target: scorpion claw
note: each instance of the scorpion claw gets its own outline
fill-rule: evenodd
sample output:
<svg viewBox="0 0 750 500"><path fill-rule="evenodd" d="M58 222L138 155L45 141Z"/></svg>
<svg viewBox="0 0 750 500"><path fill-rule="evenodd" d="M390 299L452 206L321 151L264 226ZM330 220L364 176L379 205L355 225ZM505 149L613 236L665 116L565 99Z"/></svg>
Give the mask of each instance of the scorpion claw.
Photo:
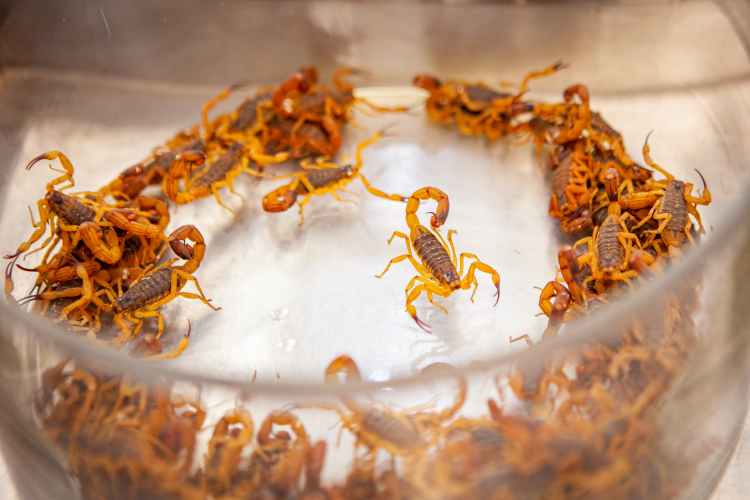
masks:
<svg viewBox="0 0 750 500"><path fill-rule="evenodd" d="M25 168L25 170L30 170L33 166L33 165L42 160L46 159L46 154L43 154L36 157L29 162Z"/></svg>
<svg viewBox="0 0 750 500"><path fill-rule="evenodd" d="M17 252L14 254L9 254L4 256L3 258L6 259L13 259L18 257L21 253L22 252Z"/></svg>
<svg viewBox="0 0 750 500"><path fill-rule="evenodd" d="M425 331L427 333L433 333L427 328L433 328L418 318L416 314L411 315L419 327Z"/></svg>
<svg viewBox="0 0 750 500"><path fill-rule="evenodd" d="M702 180L703 184L704 190L706 189L706 182L701 172L696 169L694 170L698 173Z"/></svg>

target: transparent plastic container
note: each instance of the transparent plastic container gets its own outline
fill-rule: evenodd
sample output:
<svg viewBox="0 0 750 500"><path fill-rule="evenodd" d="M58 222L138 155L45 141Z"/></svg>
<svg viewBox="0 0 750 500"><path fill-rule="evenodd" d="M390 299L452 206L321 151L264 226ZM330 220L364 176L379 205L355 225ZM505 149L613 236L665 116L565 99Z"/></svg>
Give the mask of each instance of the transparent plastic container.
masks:
<svg viewBox="0 0 750 500"><path fill-rule="evenodd" d="M175 346L192 323L191 347L176 360L149 365L95 345L24 312L0 304L2 435L4 455L22 498L208 498L264 498L316 496L334 498L706 498L719 478L739 435L748 403L748 225L746 221L750 118L749 8L742 2L549 4L514 5L413 3L246 2L209 5L168 1L152 5L49 5L33 1L7 5L0 37L0 143L3 149L0 238L8 254L32 232L25 209L42 196L53 172L22 167L43 151L62 150L75 164L76 189L96 190L180 130L200 121L200 105L230 84L247 80L252 86L221 104L215 113L233 110L255 86L278 83L305 64L316 64L324 81L341 65L367 69L372 77L357 82L359 94L383 103L420 104L421 93L409 85L417 73L500 84L562 59L571 67L533 83L529 97L553 103L571 83L586 83L592 95L591 105L621 132L635 160L649 131L653 159L680 179L698 184L697 168L707 180L714 201L700 212L708 232L676 267L588 318L563 326L558 337L527 348L508 339L526 334L538 342L548 320L538 314L538 287L554 278L557 250L578 238L563 235L547 213L550 180L532 146L516 147L507 139L491 144L429 122L419 107L403 116L356 114L360 129L347 127L342 148L344 155L388 123L392 135L365 149L363 173L377 189L406 195L423 186L437 186L449 194L457 251L473 252L500 272L502 296L496 308L489 279L481 275L474 304L466 291L440 301L448 315L421 299L415 304L434 332L425 334L404 311L403 288L415 273L405 262L394 266L381 280L373 277L404 250L399 240L386 244L393 231L406 231L402 205L369 196L360 184L352 183L356 205L316 196L306 206L303 226L294 210L279 214L263 213L259 198L282 183L241 177L234 186L244 200L221 192L237 219L208 198L174 210L170 229L192 222L203 232L209 250L195 277L221 311L213 312L197 301L175 300L165 308L165 351ZM137 417L129 424L103 417L89 425L98 400L86 400L94 391L132 395L120 403ZM324 385L325 366L343 353L357 361L364 384ZM272 411L286 411L300 420L307 435L287 440L275 425L269 442L257 436ZM255 425L248 441L236 445L243 428L211 441L220 419L238 407L248 411ZM313 478L315 443L328 443L321 484ZM231 447L240 457L234 476L219 456ZM30 276L14 272L18 295L31 288ZM69 381L67 395L48 389L61 379ZM447 410L464 390L466 399L455 414ZM433 363L449 363L458 370L426 369ZM355 432L340 429L342 414ZM54 369L69 358L65 376ZM141 393L147 399L142 414L137 410ZM577 383L564 388L559 374ZM379 452L363 459L368 444Z"/></svg>

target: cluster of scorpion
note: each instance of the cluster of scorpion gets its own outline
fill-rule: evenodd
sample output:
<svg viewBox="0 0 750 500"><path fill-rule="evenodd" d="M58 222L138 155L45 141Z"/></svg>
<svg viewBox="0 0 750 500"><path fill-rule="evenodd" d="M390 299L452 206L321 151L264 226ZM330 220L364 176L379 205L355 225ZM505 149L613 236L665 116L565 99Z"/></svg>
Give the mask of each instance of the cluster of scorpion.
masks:
<svg viewBox="0 0 750 500"><path fill-rule="evenodd" d="M427 367L457 381L458 388L453 404L438 412L430 405L400 411L343 397L340 404L301 404L268 414L256 434L250 411L239 404L216 422L200 467L194 466L198 435L206 428L206 410L199 400L189 402L172 390L101 375L68 360L46 371L34 405L49 439L66 454L71 473L79 480L83 498L139 498L142 493L170 499L238 499L573 498L671 498L686 484L695 467L686 461L678 472L666 468L677 452L661 448L653 413L663 393L672 385L696 344L691 315L697 302L697 282L687 297L665 296L659 314L632 320L617 338L578 351L573 358L545 359L534 369L517 367L496 381L498 398L489 398L484 416L457 416L468 396L465 376L444 363ZM419 273L405 287L406 310L420 328L429 331L413 304L422 293L437 307L433 297L478 287L477 270L489 275L500 299L500 273L471 253L457 254L451 238L456 231L440 232L449 215L449 195L428 185L407 197L374 189L361 173L363 150L386 134L385 128L359 145L352 165L331 161L341 144L341 127L351 122L356 104L380 112L404 112L405 108L382 108L354 96L353 87L341 79L358 71L343 69L334 74L333 86L318 85L316 69L307 66L275 87L263 88L233 112L209 119L212 108L243 85L232 86L204 105L202 122L156 149L150 159L126 170L98 192L62 193L73 184L73 165L60 151L47 152L28 163L58 159L65 173L47 184L33 235L9 256L4 293L13 304L13 268L38 273L34 292L16 303L37 302L37 310L54 321L65 319L93 339L119 349L132 340L131 352L150 361L177 357L188 345L190 330L176 349L162 354L160 338L165 326L158 308L179 296L196 299L215 309L194 278L206 249L199 229L187 224L165 235L169 219L168 200L182 205L212 195L224 209L219 192L243 172L267 181L267 165L297 159L302 169L261 201L265 211L282 212L297 204L303 225L303 208L314 195L336 194L357 177L371 194L404 204L408 233L396 231L389 240L404 238L407 253L391 260L379 278L395 263L408 260ZM563 63L527 75L517 92L493 89L482 83L442 81L431 75L418 75L413 83L429 92L425 112L434 122L492 141L508 136L520 143L533 141L552 173L549 214L565 233L594 232L558 252L559 274L542 288L538 306L549 319L542 341L556 335L563 323L577 320L663 273L704 231L697 207L712 202L707 185L695 196L692 184L678 180L651 159L647 138L642 152L647 167L636 164L626 152L621 135L589 106L589 90L579 83L564 90L562 102L547 104L524 99L530 81L559 71ZM356 438L355 455L345 482L325 487L320 479L328 443L311 439L298 413L314 410L338 413L341 425ZM361 379L355 361L344 355L331 363L324 376L329 383ZM17 262L50 228L50 235L37 250L46 249L41 265L29 270ZM121 332L111 340L99 339L101 324L109 313ZM425 199L438 202L427 226L420 224L417 212ZM502 402L509 397L528 404L529 413L510 412ZM145 318L158 318L158 333L138 336ZM142 189L160 184L164 198L142 196ZM177 257L161 263L167 244ZM375 461L384 454L391 460L385 469ZM192 280L198 293L181 291Z"/></svg>

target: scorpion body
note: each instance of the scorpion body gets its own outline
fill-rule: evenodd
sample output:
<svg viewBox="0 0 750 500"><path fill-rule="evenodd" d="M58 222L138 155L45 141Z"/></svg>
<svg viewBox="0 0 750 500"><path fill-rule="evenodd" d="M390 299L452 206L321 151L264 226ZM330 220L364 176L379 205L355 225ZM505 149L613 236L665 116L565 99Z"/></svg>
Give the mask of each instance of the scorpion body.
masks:
<svg viewBox="0 0 750 500"><path fill-rule="evenodd" d="M460 288L460 279L456 268L443 244L430 232L418 226L413 229L417 234L413 241L413 247L423 264L428 268L432 275L442 283L449 285L454 289Z"/></svg>
<svg viewBox="0 0 750 500"><path fill-rule="evenodd" d="M56 320L62 317L62 312L78 299L71 297L65 296L65 292L69 290L79 290L83 285L83 281L77 278L72 280L61 283L55 288L55 292L60 293L60 297L56 299L47 301L45 305L42 305L41 314L45 317L52 320Z"/></svg>
<svg viewBox="0 0 750 500"><path fill-rule="evenodd" d="M604 120L600 113L596 112L591 112L591 126L596 133L602 134L608 137L617 140L622 140L621 134L612 128L609 123Z"/></svg>
<svg viewBox="0 0 750 500"><path fill-rule="evenodd" d="M202 152L194 151L186 152L177 156L164 179L162 186L162 190L170 199L178 204L186 204L213 194L218 204L237 217L232 210L222 203L218 190L226 185L234 195L233 184L236 177L243 171L255 175L259 174L248 167L248 157L258 161L272 162L287 158L284 154L279 158L258 155L253 151L253 147L246 148L244 143L236 140L230 148L221 155L215 162L191 177L187 164L203 165L206 158ZM180 191L180 179L184 179L184 190Z"/></svg>
<svg viewBox="0 0 750 500"><path fill-rule="evenodd" d="M332 137L321 124L309 121L304 122L295 130L296 121L292 119L284 119L274 115L266 125L267 137L264 142L265 153L270 154L288 152L291 158L299 158L318 155L334 146L330 141L336 140L335 133Z"/></svg>
<svg viewBox="0 0 750 500"><path fill-rule="evenodd" d="M599 228L596 240L596 251L598 255L600 269L606 274L612 274L616 268L622 265L625 255L625 249L619 239L619 235L622 230L619 219L616 215L609 215L602 225Z"/></svg>
<svg viewBox="0 0 750 500"><path fill-rule="evenodd" d="M550 199L549 212L550 216L561 220L560 224L564 232L571 233L579 230L579 217L575 214L579 208L587 206L591 199L588 186L591 175L590 169L587 163L586 156L576 151L565 149L555 155L550 155L550 162L557 165L554 171L551 185L552 195ZM590 227L589 223L586 227Z"/></svg>
<svg viewBox="0 0 750 500"><path fill-rule="evenodd" d="M191 188L210 188L210 186L227 178L229 173L233 170L243 154L243 144L239 142L235 142L219 159L197 177L192 184Z"/></svg>
<svg viewBox="0 0 750 500"><path fill-rule="evenodd" d="M352 177L354 173L352 166L347 165L337 168L315 170L310 170L307 174L307 179L312 187L317 189L329 187L333 184ZM297 190L299 194L306 194L307 190L303 184L299 185Z"/></svg>
<svg viewBox="0 0 750 500"><path fill-rule="evenodd" d="M267 107L271 104L272 92L262 92L246 102L238 109L236 119L229 125L229 130L234 132L251 129L258 123L259 109L262 105ZM263 113L263 118L267 118L267 113Z"/></svg>
<svg viewBox="0 0 750 500"><path fill-rule="evenodd" d="M361 420L362 427L382 440L393 444L399 447L406 449L425 444L423 440L419 434L405 424L399 419L386 413L371 409L366 412Z"/></svg>
<svg viewBox="0 0 750 500"><path fill-rule="evenodd" d="M77 199L56 190L46 193L45 198L50 207L50 209L65 225L74 226L78 226L86 222L94 222L97 212Z"/></svg>
<svg viewBox="0 0 750 500"><path fill-rule="evenodd" d="M170 268L162 268L135 283L121 296L116 299L113 305L114 312L126 312L133 311L147 306L162 299L170 293L173 270Z"/></svg>
<svg viewBox="0 0 750 500"><path fill-rule="evenodd" d="M563 158L558 158L560 162L553 174L552 183L552 188L553 194L557 197L559 210L564 213L567 211L568 205L568 201L565 189L570 185L571 179L571 172L573 168L573 160L570 152L566 150L560 156Z"/></svg>
<svg viewBox="0 0 750 500"><path fill-rule="evenodd" d="M681 245L685 240L685 229L688 223L688 210L684 195L685 189L685 182L674 179L669 182L662 198L661 209L661 213L670 214L670 218L661 234L662 238L667 245Z"/></svg>
<svg viewBox="0 0 750 500"><path fill-rule="evenodd" d="M464 103L466 108L473 111L477 111L472 103L481 103L483 108L486 105L491 104L494 100L511 98L514 97L510 94L499 92L488 87L477 85L468 85L466 86L460 87L464 96Z"/></svg>
<svg viewBox="0 0 750 500"><path fill-rule="evenodd" d="M482 83L470 83L462 81L449 81L443 82L430 74L419 74L414 79L413 84L428 91L430 95L426 102L426 111L431 119L445 125L456 125L462 134L485 136L491 141L506 135L528 129L527 127L519 128L511 124L512 117L533 110L533 105L520 101L521 96L525 93L530 80L551 74L565 66L559 62L545 69L527 74L516 95L495 90Z"/></svg>

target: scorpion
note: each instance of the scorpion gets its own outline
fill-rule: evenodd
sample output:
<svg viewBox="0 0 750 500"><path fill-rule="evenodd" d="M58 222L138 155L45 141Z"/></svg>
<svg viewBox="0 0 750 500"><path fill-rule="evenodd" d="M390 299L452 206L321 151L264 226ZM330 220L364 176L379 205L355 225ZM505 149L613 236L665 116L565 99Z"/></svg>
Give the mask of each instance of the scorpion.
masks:
<svg viewBox="0 0 750 500"><path fill-rule="evenodd" d="M526 91L530 80L551 74L567 66L560 61L543 70L533 72L526 76L517 94L515 95L497 91L482 83L475 84L459 81L448 81L444 83L432 75L424 74L417 75L414 79L414 85L426 90L431 94L426 102L426 108L429 118L444 125L456 123L461 133L467 135L484 135L491 141L516 131L510 124L512 118L532 109L533 105L519 101L521 97Z"/></svg>
<svg viewBox="0 0 750 500"><path fill-rule="evenodd" d="M14 254L6 255L5 259L12 259L6 268L5 279L5 297L10 297L13 289L12 270L19 257L44 235L52 215L57 216L60 233L57 238L63 240L63 251L69 253L74 249L81 238L100 260L110 263L116 262L118 243L117 236L111 228L107 228L107 246L99 239L102 232L96 224L109 225L113 224L101 220L111 209L86 198L78 199L60 192L74 186L73 176L74 169L69 159L63 154L57 151L51 151L34 158L25 168L29 171L33 165L44 159L51 160L58 159L65 170L64 174L48 183L46 187L47 192L44 198L38 201L39 222L34 222L32 215L32 224L35 230L29 239L21 244ZM56 236L54 230L51 236L43 242L39 249L45 248ZM70 183L58 190L56 186L66 183ZM57 241L50 248L54 248ZM115 222L120 221L115 217Z"/></svg>
<svg viewBox="0 0 750 500"><path fill-rule="evenodd" d="M554 218L561 219L561 227L564 232L569 234L581 230L578 226L578 217L567 218L581 206L586 206L590 201L592 197L588 186L591 176L587 155L564 148L555 155L555 161L559 163L554 172L552 182L552 194L549 207L549 215Z"/></svg>
<svg viewBox="0 0 750 500"><path fill-rule="evenodd" d="M561 283L558 279L549 282L541 290L539 305L542 313L549 317L548 325L542 336L542 341L555 336L563 323L574 321L582 313L586 313L588 299L584 283L585 277L579 265L578 258L572 246L566 245L558 253L558 260L560 271L565 284ZM534 345L529 336L526 334L519 337L510 339L510 343L525 339L528 345Z"/></svg>
<svg viewBox="0 0 750 500"><path fill-rule="evenodd" d="M197 150L178 154L163 181L162 190L171 200L179 204L186 204L200 198L206 197L213 194L218 204L230 212L236 220L236 214L228 207L222 203L218 190L222 187L227 186L232 194L236 194L233 188L234 179L243 171L255 175L261 175L248 167L248 159L245 153L247 147L240 141L236 142L212 164L191 178L189 178L189 170L186 164L202 165L205 161L205 155ZM257 161L263 160L267 163L286 160L286 155L282 154L275 157L260 155L251 152L250 156ZM184 179L186 188L182 191L179 190L179 179Z"/></svg>
<svg viewBox="0 0 750 500"><path fill-rule="evenodd" d="M459 376L459 390L452 405L437 413L420 411L415 414L412 409L397 413L387 410L381 410L373 408L366 409L352 399L344 398L344 403L350 413L345 412L337 405L318 405L318 407L335 411L340 415L343 428L348 429L357 436L357 445L364 444L370 449L368 453L374 458L379 447L394 455L416 458L428 444L422 435L426 427L434 426L453 417L464 403L468 388L466 380ZM362 381L355 362L349 357L344 355L331 362L325 372L326 383L337 383L339 375L343 374L347 383ZM449 365L438 363L429 367L431 372L443 371L446 367L456 370Z"/></svg>
<svg viewBox="0 0 750 500"><path fill-rule="evenodd" d="M583 244L587 244L589 252L579 257L579 265L589 263L592 275L585 280L596 280L597 284L603 281L628 280L637 275L634 270L625 271L629 262L629 258L632 248L632 240L634 240L640 249L641 244L636 235L630 232L624 222L629 218L634 218L628 212L621 213L621 207L617 202L619 191L619 176L616 168L609 168L605 174L605 188L610 200L608 208L608 216L600 226L595 227L593 235L575 243L574 249Z"/></svg>
<svg viewBox="0 0 750 500"><path fill-rule="evenodd" d="M709 205L712 200L711 194L701 173L696 169L703 182L703 192L697 197L692 195L693 185L676 179L651 159L647 136L643 149L643 155L647 164L664 175L666 180L656 184L663 188L663 195L654 203L648 215L635 227L639 227L652 218L660 223L658 228L647 232L652 234L651 243L657 234L668 248L669 257L673 258L681 255L679 248L687 239L694 247L695 241L689 232L692 225L689 215L693 215L698 223L700 235L705 233L696 205ZM666 182L666 186L662 185Z"/></svg>
<svg viewBox="0 0 750 500"><path fill-rule="evenodd" d="M559 104L535 104L531 111L533 115L553 124L555 132L553 141L557 144L563 144L580 139L584 131L591 128L591 114L589 104L590 95L586 86L578 84L566 88L563 95L565 103ZM573 98L577 95L582 103L576 103Z"/></svg>
<svg viewBox="0 0 750 500"><path fill-rule="evenodd" d="M114 322L122 329L122 334L113 340L113 344L120 347L138 334L142 326L142 318L158 317L158 330L157 339L162 335L164 328L163 316L156 309L166 304L178 296L193 299L199 299L215 311L221 309L213 306L203 293L196 279L192 275L198 268L205 252L205 243L201 234L194 225L184 225L172 232L169 237L169 245L178 257L187 261L181 266L174 267L170 265L177 259L172 259L144 274L113 302L111 309L115 313ZM189 281L193 281L199 293L195 294L180 291ZM137 324L135 330L131 335L131 327L125 321ZM186 238L195 243L194 247L183 242Z"/></svg>
<svg viewBox="0 0 750 500"><path fill-rule="evenodd" d="M270 412L259 428L257 438L258 448L251 458L260 464L260 472L263 478L263 484L268 485L272 490L284 493L299 485L302 471L311 450L310 439L302 423L298 417L287 411L274 410ZM286 431L273 432L274 426L289 426L296 439L292 442L292 436Z"/></svg>
<svg viewBox="0 0 750 500"><path fill-rule="evenodd" d="M276 116L271 105L272 92L260 92L256 97L246 102L235 112L236 118L232 121L227 117L216 119L225 121L215 126L213 134L223 139L245 141L249 138L260 141L266 154L286 153L289 158L300 158L327 153L333 154L340 148L340 134L336 134L337 128L331 136L319 122L306 121L297 127L297 120Z"/></svg>
<svg viewBox="0 0 750 500"><path fill-rule="evenodd" d="M342 76L364 73L363 71L350 68L341 68L333 75L332 80L336 88L332 89L326 87L316 88L317 72L313 66L308 66L286 80L274 91L271 104L276 115L279 119L296 120L291 132L291 140L294 150L306 146L318 154L330 156L339 150L341 143L340 127L346 122L352 122L351 112L355 103L360 103L377 112L402 112L408 109L403 107L390 108L377 106L365 99L355 97L353 93L354 87L342 81ZM300 144L294 140L305 123L319 123L329 140L312 142L304 139Z"/></svg>
<svg viewBox="0 0 750 500"><path fill-rule="evenodd" d="M240 462L240 455L244 447L252 443L254 432L254 425L251 415L246 409L237 408L224 415L217 423L208 444L208 452L205 458L204 472L209 488L217 494L221 494L230 488L233 477L236 473Z"/></svg>
<svg viewBox="0 0 750 500"><path fill-rule="evenodd" d="M161 184L170 167L178 155L190 151L196 151L205 152L206 145L202 139L196 138L184 144L175 147L165 152L153 155L151 159L133 166L121 172L118 178L100 190L99 194L109 194L121 198L132 200L138 197L141 191L150 185Z"/></svg>
<svg viewBox="0 0 750 500"><path fill-rule="evenodd" d="M433 294L448 298L454 290L474 288L471 298L472 302L479 284L474 275L476 270L490 274L496 289L496 307L500 297L500 276L493 268L481 262L476 255L463 252L460 256L460 269L456 268L459 263L451 237L457 231L449 230L447 238L450 248L437 230L447 219L449 211L449 199L445 193L435 187L425 187L414 192L407 202L406 213L406 221L410 231L410 235L395 231L388 241L389 245L395 237L405 238L407 254L392 259L382 273L376 277L381 278L388 270L392 264L408 259L420 274L410 281L405 290L407 311L412 317L420 328L429 333L429 326L417 317L416 308L411 304L425 291L430 302L447 313L446 309L433 301ZM431 199L438 201L438 206L430 221L434 233L419 223L416 213L421 200ZM475 259L462 280L465 258ZM416 260L411 252L413 247L422 263Z"/></svg>
<svg viewBox="0 0 750 500"><path fill-rule="evenodd" d="M300 212L300 227L304 222L303 207L307 204L313 195L322 195L330 192L337 201L355 203L350 200L345 200L339 197L337 190L347 191L343 188L354 179L360 179L368 191L374 195L394 201L404 201L404 197L396 194L390 195L374 188L360 172L362 164L362 151L385 135L385 128L366 141L358 145L356 153L356 164L342 166L326 161L322 157L317 159L315 164L303 162L302 167L306 170L289 175L296 177L290 184L282 186L263 197L262 206L266 212L280 212L288 210L296 201L300 194L305 195L304 199L298 203Z"/></svg>

